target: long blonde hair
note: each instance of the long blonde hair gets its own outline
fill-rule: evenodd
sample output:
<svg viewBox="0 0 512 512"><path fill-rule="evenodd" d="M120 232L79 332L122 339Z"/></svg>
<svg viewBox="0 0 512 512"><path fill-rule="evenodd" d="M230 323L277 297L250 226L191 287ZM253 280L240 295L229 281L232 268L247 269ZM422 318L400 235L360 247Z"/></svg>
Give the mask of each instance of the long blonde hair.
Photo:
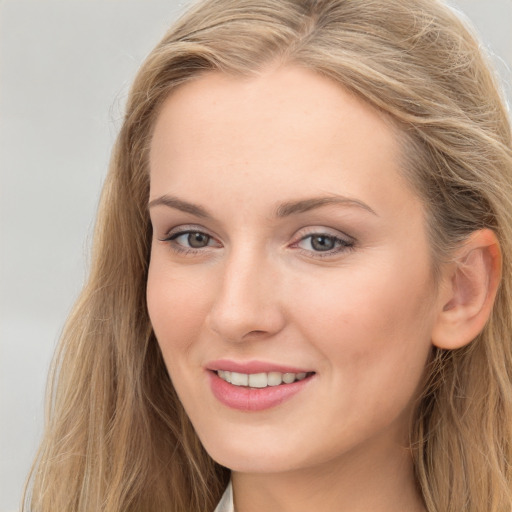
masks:
<svg viewBox="0 0 512 512"><path fill-rule="evenodd" d="M212 70L249 77L273 60L304 66L340 84L388 116L398 126L403 150L403 170L426 206L433 258L439 263L471 232L486 226L496 231L503 252L503 278L491 317L483 332L467 347L453 351L433 350L424 389L410 434L418 486L429 512L494 512L512 510L512 356L511 349L512 319L512 167L511 128L497 83L474 37L452 11L436 0L206 0L189 10L172 28L145 61L133 85L102 196L95 234L90 278L66 326L57 356L50 388L46 430L25 502L32 512L79 511L128 511L211 512L229 478L229 472L212 461L203 449L173 389L147 316L145 293L151 234L148 212L148 148L159 107L174 88Z"/></svg>

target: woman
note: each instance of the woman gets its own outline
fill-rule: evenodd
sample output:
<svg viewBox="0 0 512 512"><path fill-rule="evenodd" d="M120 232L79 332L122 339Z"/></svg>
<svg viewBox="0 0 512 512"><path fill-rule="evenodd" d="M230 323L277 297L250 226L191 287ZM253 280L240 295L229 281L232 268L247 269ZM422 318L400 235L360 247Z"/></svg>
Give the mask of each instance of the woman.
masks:
<svg viewBox="0 0 512 512"><path fill-rule="evenodd" d="M91 276L63 335L47 431L35 469L30 510L147 510L204 511L219 510L236 510L353 510L502 511L511 509L511 331L512 157L510 125L495 81L476 42L453 13L438 1L207 0L185 14L148 57L134 84L104 190L96 232Z"/></svg>

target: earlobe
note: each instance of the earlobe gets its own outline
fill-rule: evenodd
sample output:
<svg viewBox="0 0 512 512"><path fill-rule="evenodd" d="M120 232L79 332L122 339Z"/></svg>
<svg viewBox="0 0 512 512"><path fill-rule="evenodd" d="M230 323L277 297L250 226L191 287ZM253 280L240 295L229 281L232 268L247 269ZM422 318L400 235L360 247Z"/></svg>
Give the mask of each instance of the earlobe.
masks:
<svg viewBox="0 0 512 512"><path fill-rule="evenodd" d="M483 329L491 313L501 277L501 253L498 240L494 232L489 229L482 229L472 233L457 252L453 262L446 271L441 288L440 299L440 309L432 335L432 343L439 348L446 349L454 349L462 347L471 342Z"/></svg>

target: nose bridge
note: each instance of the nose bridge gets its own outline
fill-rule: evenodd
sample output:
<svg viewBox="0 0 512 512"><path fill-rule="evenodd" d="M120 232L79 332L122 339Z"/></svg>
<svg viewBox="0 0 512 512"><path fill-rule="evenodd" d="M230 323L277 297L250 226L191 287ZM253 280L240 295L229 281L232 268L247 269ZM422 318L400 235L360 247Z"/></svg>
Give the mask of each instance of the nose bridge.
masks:
<svg viewBox="0 0 512 512"><path fill-rule="evenodd" d="M279 331L282 327L283 319L278 300L278 281L275 268L271 261L262 249L248 244L231 251L223 263L220 284L209 315L211 328L225 339L231 341L243 341L248 335L256 333L269 336Z"/></svg>

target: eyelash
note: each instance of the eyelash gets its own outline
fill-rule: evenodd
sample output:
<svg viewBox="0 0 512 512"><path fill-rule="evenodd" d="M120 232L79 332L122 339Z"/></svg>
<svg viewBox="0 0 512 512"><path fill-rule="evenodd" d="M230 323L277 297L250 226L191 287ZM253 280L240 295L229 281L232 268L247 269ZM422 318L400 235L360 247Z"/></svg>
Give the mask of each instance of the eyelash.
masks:
<svg viewBox="0 0 512 512"><path fill-rule="evenodd" d="M350 251L354 249L355 241L354 239L346 239L332 234L321 232L313 232L301 237L298 241L292 244L292 247L297 247L303 254L309 255L314 254L316 258L325 258L335 256L341 253ZM312 244L314 238L321 238L321 237L329 239L333 245L334 248L323 251L311 249L312 250L305 249L300 247L299 244L309 239L310 240L309 244Z"/></svg>
<svg viewBox="0 0 512 512"><path fill-rule="evenodd" d="M212 246L207 245L203 247L198 248L188 247L181 245L175 240L186 235L190 236L195 234L205 236L208 240L208 244L211 240L215 240L212 236L199 229L191 227L192 228L182 228L178 231L172 231L164 238L159 240L168 243L170 247L174 252L185 255L194 255L204 251L207 248Z"/></svg>
<svg viewBox="0 0 512 512"><path fill-rule="evenodd" d="M341 253L353 250L355 243L354 239L345 239L335 235L319 231L315 231L301 237L289 247L296 248L303 254L309 256L313 253L315 258L325 258L334 256ZM184 246L175 241L179 238L186 235L201 235L208 238L208 244L215 238L200 229L192 227L182 228L178 231L172 231L164 238L158 240L168 243L172 250L177 253L185 255L196 255L211 247L221 247L221 244L217 242L217 246L206 245L202 247L196 248ZM312 241L316 237L318 238L323 237L330 240L334 248L323 251L311 249L305 249L298 245L309 239Z"/></svg>

